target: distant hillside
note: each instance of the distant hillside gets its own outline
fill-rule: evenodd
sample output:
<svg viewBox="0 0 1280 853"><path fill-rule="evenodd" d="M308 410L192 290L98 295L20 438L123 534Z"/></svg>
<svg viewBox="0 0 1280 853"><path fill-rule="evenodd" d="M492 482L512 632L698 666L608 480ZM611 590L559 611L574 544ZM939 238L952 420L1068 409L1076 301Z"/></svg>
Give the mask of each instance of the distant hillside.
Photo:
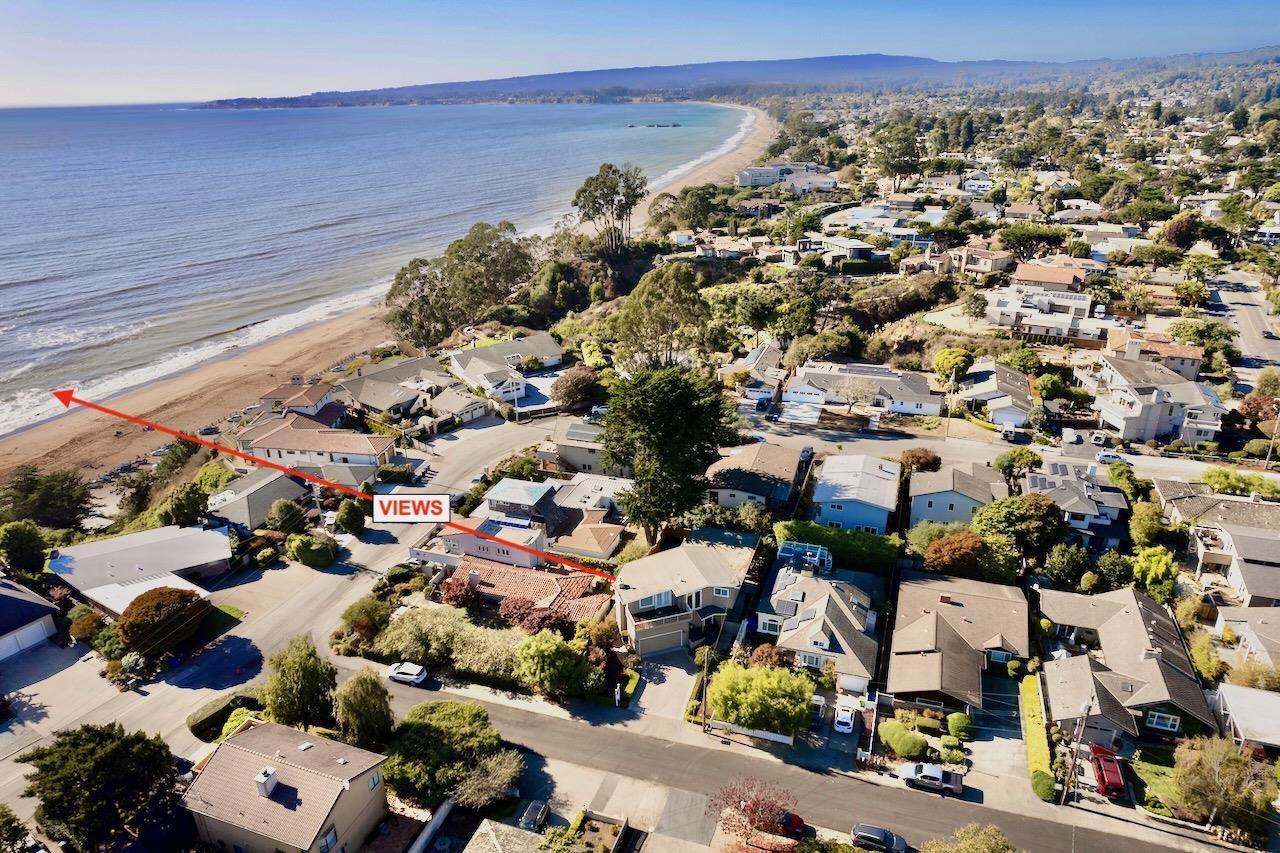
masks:
<svg viewBox="0 0 1280 853"><path fill-rule="evenodd" d="M1187 54L1169 57L1122 60L1099 59L1063 63L994 60L947 62L920 57L873 54L846 55L778 60L751 60L578 71L483 80L425 84L345 92L318 92L294 97L225 99L202 105L216 109L423 104L463 100L545 99L581 96L601 100L643 96L691 97L750 92L758 94L826 90L858 90L912 86L984 85L1006 87L1085 78L1101 73L1129 70L1172 70L1200 65L1248 64L1278 60L1280 47L1221 54Z"/></svg>

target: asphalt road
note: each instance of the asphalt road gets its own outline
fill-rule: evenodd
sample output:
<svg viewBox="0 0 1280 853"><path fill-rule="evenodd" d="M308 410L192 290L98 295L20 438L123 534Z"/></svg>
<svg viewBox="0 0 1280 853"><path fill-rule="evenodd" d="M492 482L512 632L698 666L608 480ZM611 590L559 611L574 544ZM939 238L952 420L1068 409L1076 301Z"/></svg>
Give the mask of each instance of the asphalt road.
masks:
<svg viewBox="0 0 1280 853"><path fill-rule="evenodd" d="M838 774L824 773L713 748L699 748L577 720L564 720L503 705L483 703L506 741L545 757L709 796L731 779L754 775L789 790L797 799L797 812L810 824L843 830L860 821L883 826L903 835L913 846L948 835L971 821L999 825L1017 849L1047 853L1127 851L1151 849L1151 845L1120 835L983 807L979 802L878 785ZM401 717L413 704L445 698L449 695L391 683L393 710ZM1061 814L1090 821L1091 814L1064 809ZM965 796L972 798L981 795L971 790Z"/></svg>
<svg viewBox="0 0 1280 853"><path fill-rule="evenodd" d="M1214 313L1218 317L1227 320L1240 331L1236 343L1243 356L1234 366L1243 384L1251 387L1258 371L1265 367L1280 364L1280 338L1267 338L1264 333L1268 329L1280 336L1277 318L1270 315L1270 308L1263 297L1259 283L1253 277L1237 272L1229 272L1220 276L1216 283L1215 294L1224 309Z"/></svg>

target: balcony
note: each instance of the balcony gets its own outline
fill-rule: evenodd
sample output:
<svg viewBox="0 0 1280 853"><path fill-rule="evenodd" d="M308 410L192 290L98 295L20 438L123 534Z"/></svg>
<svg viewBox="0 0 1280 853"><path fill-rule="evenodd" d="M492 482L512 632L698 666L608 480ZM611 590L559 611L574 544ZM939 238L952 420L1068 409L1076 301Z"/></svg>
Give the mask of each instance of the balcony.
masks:
<svg viewBox="0 0 1280 853"><path fill-rule="evenodd" d="M650 611L646 611L642 614L634 614L632 618L637 631L645 631L666 625L689 621L692 613L674 606L670 606Z"/></svg>

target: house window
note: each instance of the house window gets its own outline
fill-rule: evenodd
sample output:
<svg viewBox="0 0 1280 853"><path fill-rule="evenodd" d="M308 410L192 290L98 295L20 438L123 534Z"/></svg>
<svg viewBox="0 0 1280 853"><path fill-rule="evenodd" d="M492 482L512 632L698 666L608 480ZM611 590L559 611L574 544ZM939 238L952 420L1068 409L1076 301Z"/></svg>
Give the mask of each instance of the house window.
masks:
<svg viewBox="0 0 1280 853"><path fill-rule="evenodd" d="M377 787L381 780L379 773L375 771L370 778L369 785L370 790L371 790Z"/></svg>
<svg viewBox="0 0 1280 853"><path fill-rule="evenodd" d="M731 596L731 589L727 587L715 587L713 590L714 595L719 598L727 598Z"/></svg>
<svg viewBox="0 0 1280 853"><path fill-rule="evenodd" d="M993 650L989 652L991 661L999 663L1007 662L1012 658L1012 654L1006 651Z"/></svg>
<svg viewBox="0 0 1280 853"><path fill-rule="evenodd" d="M843 504L831 504L829 508L833 511L843 511Z"/></svg>
<svg viewBox="0 0 1280 853"><path fill-rule="evenodd" d="M826 525L830 528L835 529L841 529L841 525L839 522L831 521Z"/></svg>
<svg viewBox="0 0 1280 853"><path fill-rule="evenodd" d="M949 503L948 506L948 511L954 511L955 507L954 503Z"/></svg>
<svg viewBox="0 0 1280 853"><path fill-rule="evenodd" d="M336 828L332 828L320 839L319 848L320 853L330 853L334 848L337 842L337 837Z"/></svg>
<svg viewBox="0 0 1280 853"><path fill-rule="evenodd" d="M772 617L765 617L760 620L759 629L762 633L775 634L779 633L780 629L780 620Z"/></svg>
<svg viewBox="0 0 1280 853"><path fill-rule="evenodd" d="M822 656L809 653L800 653L800 661L804 666L816 669L821 669L824 659Z"/></svg>
<svg viewBox="0 0 1280 853"><path fill-rule="evenodd" d="M927 504L927 508L933 509L933 501L928 499Z"/></svg>
<svg viewBox="0 0 1280 853"><path fill-rule="evenodd" d="M1180 727L1180 717L1156 711L1149 711L1146 720L1146 725L1151 728L1169 732L1177 732Z"/></svg>

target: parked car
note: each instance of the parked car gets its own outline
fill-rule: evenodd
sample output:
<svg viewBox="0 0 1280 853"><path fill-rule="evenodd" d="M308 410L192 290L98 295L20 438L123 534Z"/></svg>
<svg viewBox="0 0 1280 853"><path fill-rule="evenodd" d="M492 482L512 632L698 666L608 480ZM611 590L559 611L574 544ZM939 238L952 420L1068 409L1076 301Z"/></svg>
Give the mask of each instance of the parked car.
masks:
<svg viewBox="0 0 1280 853"><path fill-rule="evenodd" d="M214 425L208 425L198 429L198 434L204 436L215 435L219 434L219 428Z"/></svg>
<svg viewBox="0 0 1280 853"><path fill-rule="evenodd" d="M1073 445L1079 443L1080 439L1076 430L1071 428L1062 428L1062 445Z"/></svg>
<svg viewBox="0 0 1280 853"><path fill-rule="evenodd" d="M888 851L892 853L905 853L908 847L904 839L890 831L881 827L863 823L858 823L853 826L850 835L851 841L854 846L862 849L876 851Z"/></svg>
<svg viewBox="0 0 1280 853"><path fill-rule="evenodd" d="M549 813L549 807L546 801L534 800L525 809L519 821L520 828L537 832L546 821Z"/></svg>
<svg viewBox="0 0 1280 853"><path fill-rule="evenodd" d="M1000 431L1001 438L1006 441L1012 442L1016 442L1019 435L1019 430L1010 423L1001 424Z"/></svg>
<svg viewBox="0 0 1280 853"><path fill-rule="evenodd" d="M763 397L756 401L755 408L758 411L767 411L772 403L771 399L767 397Z"/></svg>
<svg viewBox="0 0 1280 853"><path fill-rule="evenodd" d="M935 764L913 763L900 766L897 773L908 787L938 792L944 796L948 793L963 793L963 778L961 774L948 771Z"/></svg>
<svg viewBox="0 0 1280 853"><path fill-rule="evenodd" d="M1092 432L1090 439L1095 446L1104 447L1108 444L1108 434L1100 430Z"/></svg>
<svg viewBox="0 0 1280 853"><path fill-rule="evenodd" d="M1103 747L1093 746L1090 751L1090 760L1093 770L1098 793L1110 799L1127 800L1127 789L1121 767L1114 752Z"/></svg>
<svg viewBox="0 0 1280 853"><path fill-rule="evenodd" d="M810 721L811 727L817 727L821 725L825 717L826 705L826 701L824 697L815 693L811 698L810 703Z"/></svg>
<svg viewBox="0 0 1280 853"><path fill-rule="evenodd" d="M780 820L784 834L796 838L804 837L807 833L808 827L804 820L792 812L785 812Z"/></svg>
<svg viewBox="0 0 1280 853"><path fill-rule="evenodd" d="M1112 464L1126 461L1118 452L1109 450L1100 450L1095 457L1096 461L1101 464Z"/></svg>
<svg viewBox="0 0 1280 853"><path fill-rule="evenodd" d="M755 443L762 443L766 441L765 436L758 434L753 434L749 436L749 441Z"/></svg>
<svg viewBox="0 0 1280 853"><path fill-rule="evenodd" d="M853 732L855 716L858 710L854 707L846 704L837 704L835 711L833 727L837 733L850 734Z"/></svg>
<svg viewBox="0 0 1280 853"><path fill-rule="evenodd" d="M401 683L417 686L422 684L427 680L428 672L420 665L409 662L400 662L390 666L387 671L387 677L392 680Z"/></svg>
<svg viewBox="0 0 1280 853"><path fill-rule="evenodd" d="M775 413L771 413L766 416L766 420L772 423L776 423L780 421L780 415Z"/></svg>

